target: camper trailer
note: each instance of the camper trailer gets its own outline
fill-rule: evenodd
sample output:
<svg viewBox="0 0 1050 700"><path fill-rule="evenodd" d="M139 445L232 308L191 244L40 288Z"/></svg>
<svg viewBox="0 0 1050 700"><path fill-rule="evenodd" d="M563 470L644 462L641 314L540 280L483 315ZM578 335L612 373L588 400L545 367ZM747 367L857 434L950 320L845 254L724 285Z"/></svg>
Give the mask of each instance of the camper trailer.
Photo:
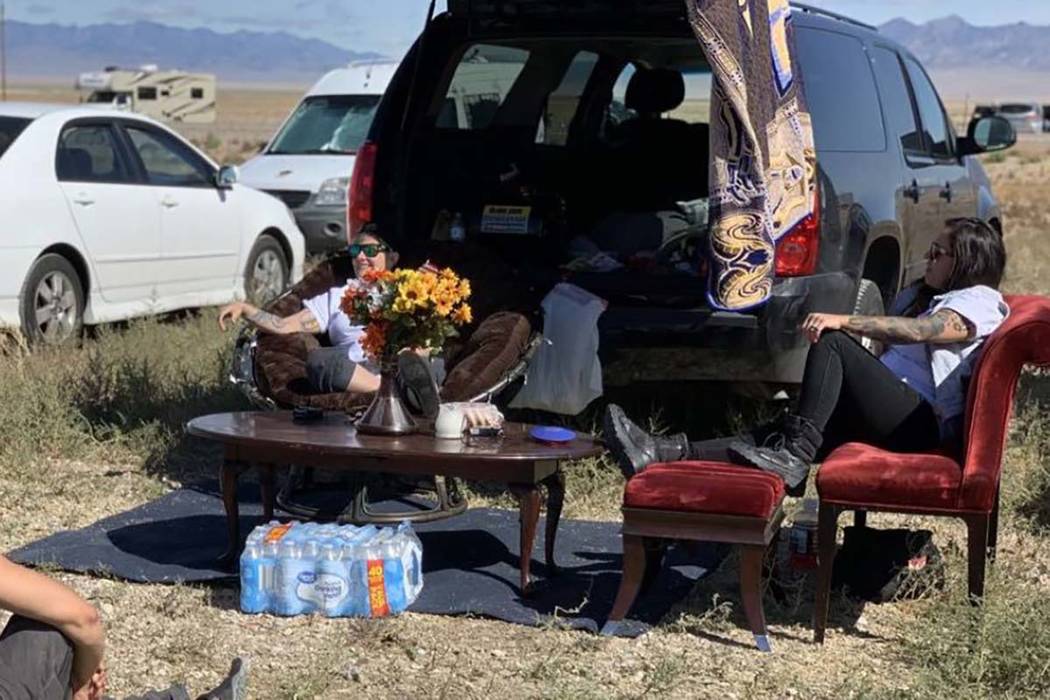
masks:
<svg viewBox="0 0 1050 700"><path fill-rule="evenodd" d="M190 123L210 123L216 120L216 85L215 76L211 74L192 73L176 70L158 70L157 66L147 65L137 69L122 69L110 66L101 71L80 74L76 82L76 89L90 93L84 101L89 104L105 105L146 115L162 121Z"/></svg>

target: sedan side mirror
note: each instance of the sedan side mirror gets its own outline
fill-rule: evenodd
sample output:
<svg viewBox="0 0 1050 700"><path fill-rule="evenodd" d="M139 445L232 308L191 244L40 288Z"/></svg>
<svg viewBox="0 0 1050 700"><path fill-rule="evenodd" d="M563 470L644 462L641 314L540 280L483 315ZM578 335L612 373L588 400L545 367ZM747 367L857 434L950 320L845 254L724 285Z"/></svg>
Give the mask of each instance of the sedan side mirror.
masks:
<svg viewBox="0 0 1050 700"><path fill-rule="evenodd" d="M225 165L220 168L215 177L215 184L218 189L223 190L231 189L239 180L239 172L237 167L232 165Z"/></svg>
<svg viewBox="0 0 1050 700"><path fill-rule="evenodd" d="M966 137L959 139L958 148L961 156L998 151L1006 149L1016 144L1016 134L1010 122L1003 117L995 116L986 116L971 120Z"/></svg>

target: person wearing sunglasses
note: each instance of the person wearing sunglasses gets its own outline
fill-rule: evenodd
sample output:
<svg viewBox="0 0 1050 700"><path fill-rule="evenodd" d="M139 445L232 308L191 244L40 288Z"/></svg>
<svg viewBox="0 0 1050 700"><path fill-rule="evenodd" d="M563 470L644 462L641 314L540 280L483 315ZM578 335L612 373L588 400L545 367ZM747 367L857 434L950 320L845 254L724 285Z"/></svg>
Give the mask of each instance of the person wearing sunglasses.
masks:
<svg viewBox="0 0 1050 700"><path fill-rule="evenodd" d="M690 442L684 434L668 437L649 434L627 418L619 406L609 405L604 418L605 440L627 479L651 463L690 459L724 461L760 468L782 476L791 494L803 491L812 463L822 454L845 442L857 440L895 451L924 451L940 447L959 449L968 378L982 343L1005 319L1010 311L998 289L1007 260L1002 236L982 219L951 219L929 249L924 278L900 292L887 317L810 313L800 325L811 343L797 407L775 425L725 439ZM856 341L859 336L884 343L887 349L877 358Z"/></svg>
<svg viewBox="0 0 1050 700"><path fill-rule="evenodd" d="M243 318L264 333L283 334L307 333L314 334L327 333L332 346L314 349L308 354L306 363L307 377L314 390L320 393L373 393L378 390L380 382L378 366L367 357L361 344L365 327L353 325L339 306L350 280L344 285L332 288L321 294L303 301L303 309L291 316L280 317L246 302L235 302L222 308L219 314L219 325L224 331L227 323ZM436 415L439 402L436 375L440 375L440 368L432 367L429 361L413 353L403 353L399 360L399 375L411 407L429 417ZM369 224L347 246L356 279L360 279L367 270L382 271L395 268L399 255L380 237L374 225Z"/></svg>

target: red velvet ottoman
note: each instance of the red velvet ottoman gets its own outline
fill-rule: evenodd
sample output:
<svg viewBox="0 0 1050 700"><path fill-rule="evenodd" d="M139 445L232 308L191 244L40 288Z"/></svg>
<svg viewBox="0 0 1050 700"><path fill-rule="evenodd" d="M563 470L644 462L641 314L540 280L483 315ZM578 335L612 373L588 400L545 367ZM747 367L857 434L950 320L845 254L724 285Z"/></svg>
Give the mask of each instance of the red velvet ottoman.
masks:
<svg viewBox="0 0 1050 700"><path fill-rule="evenodd" d="M766 550L775 539L784 516L782 506L785 490L782 478L769 473L719 462L688 461L652 465L628 481L625 488L623 509L623 578L611 613L602 634L613 634L629 610L639 592L647 566L658 566L661 551L659 541L664 539L721 542L739 545L741 549L740 588L745 613L759 650L770 651L761 599L762 567Z"/></svg>

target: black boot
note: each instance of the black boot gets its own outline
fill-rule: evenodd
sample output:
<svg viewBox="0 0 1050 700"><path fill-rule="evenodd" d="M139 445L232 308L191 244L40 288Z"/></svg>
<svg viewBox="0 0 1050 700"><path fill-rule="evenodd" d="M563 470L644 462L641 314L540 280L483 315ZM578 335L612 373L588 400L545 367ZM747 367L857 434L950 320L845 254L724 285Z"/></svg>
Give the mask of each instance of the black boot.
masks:
<svg viewBox="0 0 1050 700"><path fill-rule="evenodd" d="M233 660L229 673L222 683L214 689L200 696L197 700L247 700L247 675L248 669L247 664L238 657Z"/></svg>
<svg viewBox="0 0 1050 700"><path fill-rule="evenodd" d="M781 431L772 433L761 446L754 446L741 441L735 441L728 448L730 455L742 463L779 475L784 481L789 495L798 496L803 494L811 465L822 443L822 435L810 421L797 415L789 415L784 419Z"/></svg>
<svg viewBox="0 0 1050 700"><path fill-rule="evenodd" d="M429 419L435 419L438 413L440 401L439 389L430 367L430 361L411 351L406 351L398 355L398 383L402 394L410 410L414 413Z"/></svg>
<svg viewBox="0 0 1050 700"><path fill-rule="evenodd" d="M684 433L671 436L659 436L648 433L627 418L622 409L613 403L607 407L603 420L604 442L627 479L642 471L650 464L660 462L679 461L688 458L688 439Z"/></svg>

